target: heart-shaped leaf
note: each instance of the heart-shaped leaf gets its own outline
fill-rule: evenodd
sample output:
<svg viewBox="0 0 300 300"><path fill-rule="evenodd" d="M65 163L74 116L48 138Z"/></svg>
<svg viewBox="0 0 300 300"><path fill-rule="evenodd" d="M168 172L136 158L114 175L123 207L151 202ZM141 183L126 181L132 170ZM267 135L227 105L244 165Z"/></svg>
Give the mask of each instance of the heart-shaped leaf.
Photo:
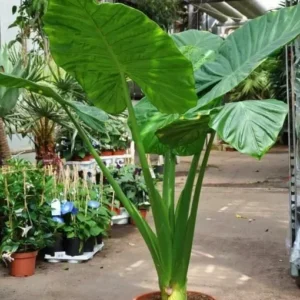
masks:
<svg viewBox="0 0 300 300"><path fill-rule="evenodd" d="M179 114L174 114L170 115L159 112L150 102L146 97L134 107L137 118L138 124L140 131L143 144L147 153L157 154L164 155L168 149L172 148L173 153L180 156L188 156L197 153L201 150L205 137L205 136L202 137L198 136L197 139L192 139L187 143L181 144L174 146L167 143L165 144L160 141L156 133L162 128L175 121L179 118ZM179 137L178 133L173 131L171 134L175 140L178 135Z"/></svg>
<svg viewBox="0 0 300 300"><path fill-rule="evenodd" d="M211 120L210 125L224 141L228 143L240 152L250 155L257 158L261 158L270 148L275 142L285 120L288 110L287 105L281 101L270 99L272 100L251 100L227 104L222 108L215 110Z"/></svg>
<svg viewBox="0 0 300 300"><path fill-rule="evenodd" d="M263 16L248 22L240 28L233 32L223 43L219 49L219 53L215 61L204 64L195 74L197 92L206 92L198 103L199 107L203 106L217 98L224 95L235 87L248 76L255 69L264 61L264 59L278 49L291 41L300 34L300 5L295 6L268 13ZM207 93L205 89L212 87Z"/></svg>
<svg viewBox="0 0 300 300"><path fill-rule="evenodd" d="M152 103L162 112L171 113L183 113L196 104L196 95L194 89L194 78L191 64L180 52L170 37L155 23L148 18L141 12L124 5L107 3L97 4L91 0L50 0L45 20L45 29L50 40L51 52L57 64L75 76L86 92L93 104L110 113L121 113L126 107L127 88L123 85L125 76L129 77L139 85Z"/></svg>
<svg viewBox="0 0 300 300"><path fill-rule="evenodd" d="M213 61L219 48L223 41L223 39L217 35L204 31L193 30L189 30L184 32L174 34L171 36L180 50L185 56L188 59L192 62L194 71L198 69L205 63L209 61Z"/></svg>

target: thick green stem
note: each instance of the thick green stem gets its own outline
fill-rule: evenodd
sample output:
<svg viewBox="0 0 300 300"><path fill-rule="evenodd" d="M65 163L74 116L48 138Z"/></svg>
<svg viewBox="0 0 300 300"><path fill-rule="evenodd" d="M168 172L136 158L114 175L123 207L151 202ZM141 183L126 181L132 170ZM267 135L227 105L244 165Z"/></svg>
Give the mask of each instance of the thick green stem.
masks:
<svg viewBox="0 0 300 300"><path fill-rule="evenodd" d="M197 171L202 149L205 142L205 137L203 137L202 146L199 150L199 153L195 154L193 158L187 179L183 190L180 196L176 209L176 216L174 237L173 244L173 270L172 279L175 280L181 272L182 265L184 264L182 252L183 245L186 238L190 208L192 199L192 195L194 183ZM184 283L186 279L184 277L179 283Z"/></svg>
<svg viewBox="0 0 300 300"><path fill-rule="evenodd" d="M132 103L132 101L129 95L129 91L127 83L124 74L121 74L122 80L122 85L124 92L124 96L125 98L129 116L129 120L131 124L131 129L133 137L134 142L135 140L137 150L139 157L140 163L142 167L145 180L146 183L149 190L149 194L150 198L154 199L156 196L156 190L154 184L149 167L144 147L141 141L142 141L139 130Z"/></svg>
<svg viewBox="0 0 300 300"><path fill-rule="evenodd" d="M160 284L164 286L169 284L170 282L172 270L172 236L169 222L165 222L162 220L168 220L168 213L166 204L163 202L159 193L155 187L150 171L144 147L139 130L131 98L130 99L128 86L124 74L121 74L122 80L122 85L127 106L132 135L136 145L146 184L148 189L150 202L152 208L155 227L157 235L160 260L162 272L158 273Z"/></svg>
<svg viewBox="0 0 300 300"><path fill-rule="evenodd" d="M161 264L159 260L159 255L157 247L157 238L156 236L150 227L143 219L134 205L126 197L121 188L118 184L114 179L110 172L102 161L102 160L92 145L87 135L78 123L64 102L60 100L60 103L68 115L78 131L79 134L82 139L90 152L94 157L97 163L105 176L111 185L115 192L118 197L128 212L133 218L145 241L149 249L153 259L158 272L159 272Z"/></svg>
<svg viewBox="0 0 300 300"><path fill-rule="evenodd" d="M174 205L175 191L175 173L176 161L176 157L172 152L170 148L166 153L165 157L164 158L165 163L164 168L163 189L163 201L166 202L169 213L169 221L171 229L171 233L173 234L175 226L175 209Z"/></svg>
<svg viewBox="0 0 300 300"><path fill-rule="evenodd" d="M186 235L185 245L183 253L183 260L182 268L180 274L179 274L181 278L179 278L180 281L186 279L189 265L192 248L193 241L194 237L195 226L197 217L198 208L202 186L203 181L208 161L211 150L215 135L215 133L212 133L207 146L205 152L201 165L193 197L193 201L189 218L188 223Z"/></svg>

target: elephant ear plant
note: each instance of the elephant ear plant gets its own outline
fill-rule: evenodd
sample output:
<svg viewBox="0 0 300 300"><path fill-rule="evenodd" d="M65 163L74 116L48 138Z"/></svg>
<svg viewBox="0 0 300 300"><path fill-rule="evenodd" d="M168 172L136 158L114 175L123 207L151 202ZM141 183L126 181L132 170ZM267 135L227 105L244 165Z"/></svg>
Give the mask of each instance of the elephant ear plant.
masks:
<svg viewBox="0 0 300 300"><path fill-rule="evenodd" d="M97 4L91 0L51 0L44 20L46 32L50 41L51 53L57 64L76 77L93 104L108 113L116 114L128 109L130 127L139 155L154 217L154 230L143 220L135 207L126 197L105 166L71 112L72 105L48 87L0 73L0 85L22 88L53 98L64 108L121 201L134 220L148 247L157 271L162 300L187 300L187 276L202 182L215 133L239 151L260 159L274 143L286 117L287 106L278 100L246 101L222 105L222 98L250 74L273 52L293 40L300 32L300 6L273 12L247 23L224 40L207 32L189 31L170 37L142 13L121 4ZM176 202L175 200L175 155L194 155L185 185ZM162 194L157 190L151 177L145 153L155 153L165 155L165 168ZM133 108L129 94L127 82L128 76L142 88L147 97ZM204 147L206 137L209 137L209 144Z"/></svg>

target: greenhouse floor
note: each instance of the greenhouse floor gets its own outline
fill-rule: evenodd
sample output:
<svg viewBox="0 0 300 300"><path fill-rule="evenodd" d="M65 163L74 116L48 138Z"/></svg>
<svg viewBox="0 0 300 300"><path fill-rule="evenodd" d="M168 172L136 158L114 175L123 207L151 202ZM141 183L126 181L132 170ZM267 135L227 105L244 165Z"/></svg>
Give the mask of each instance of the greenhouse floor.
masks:
<svg viewBox="0 0 300 300"><path fill-rule="evenodd" d="M299 300L300 294L289 274L288 252L286 244L288 232L288 190L286 189L288 173L288 157L285 151L275 151L260 162L234 152L213 152L209 165L201 202L189 275L189 289L208 293L220 300ZM156 276L148 252L135 227L127 225L119 227L114 226L110 238L105 241L105 249L90 261L82 264L51 264L39 262L35 276L22 279L13 278L6 275L7 270L0 268L0 299L11 300L26 300L37 298L41 300L131 300L136 295L147 291L156 290ZM187 159L181 161L178 170L177 186L178 192L182 185L182 176L186 174Z"/></svg>

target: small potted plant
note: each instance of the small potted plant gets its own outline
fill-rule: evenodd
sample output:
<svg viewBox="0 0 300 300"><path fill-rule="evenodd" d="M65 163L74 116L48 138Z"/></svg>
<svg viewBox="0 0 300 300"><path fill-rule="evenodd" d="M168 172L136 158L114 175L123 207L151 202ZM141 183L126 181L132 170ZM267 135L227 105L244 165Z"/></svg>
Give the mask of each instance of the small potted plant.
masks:
<svg viewBox="0 0 300 300"><path fill-rule="evenodd" d="M89 151L80 137L72 132L66 128L62 128L59 132L57 139L56 152L60 153L60 157L65 159L67 161L89 161L93 159L93 157ZM89 136L94 148L97 149L100 147L100 143L96 139Z"/></svg>
<svg viewBox="0 0 300 300"><path fill-rule="evenodd" d="M123 192L127 197L137 208L144 219L146 218L147 213L150 209L150 205L148 193L144 178L141 169L134 165L127 165L120 168L110 168L111 173L116 181L117 181ZM131 218L131 223L134 224L134 222Z"/></svg>
<svg viewBox="0 0 300 300"><path fill-rule="evenodd" d="M114 119L114 125L117 132L116 134L112 134L111 139L114 151L114 155L124 155L129 146L130 140L129 130L128 129L126 119L122 117L118 117Z"/></svg>
<svg viewBox="0 0 300 300"><path fill-rule="evenodd" d="M3 232L3 236L0 248L0 253L5 262L9 262L10 270L10 275L18 277L30 276L34 274L35 268L36 257L39 250L53 243L53 234L55 230L55 224L51 217L51 207L46 200L50 192L49 187L52 180L52 176L46 176L43 169L37 168L24 161L12 160L8 162L8 167L2 169L0 179L1 193L0 197L5 199L5 206L3 210L6 220Z"/></svg>

